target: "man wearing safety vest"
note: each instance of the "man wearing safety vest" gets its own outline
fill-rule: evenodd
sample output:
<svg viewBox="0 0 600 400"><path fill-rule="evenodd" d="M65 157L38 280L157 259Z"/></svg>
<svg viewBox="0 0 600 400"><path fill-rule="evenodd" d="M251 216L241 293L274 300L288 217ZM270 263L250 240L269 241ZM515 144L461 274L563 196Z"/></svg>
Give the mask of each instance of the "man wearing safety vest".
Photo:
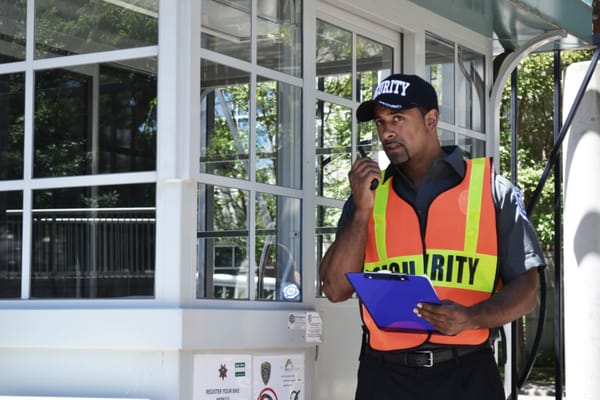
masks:
<svg viewBox="0 0 600 400"><path fill-rule="evenodd" d="M524 209L520 192L506 179L495 173L490 158L467 160L458 146L441 147L437 134L439 115L437 95L433 87L419 76L394 74L380 82L371 100L361 103L356 114L359 122L374 121L382 147L391 163L383 173L376 162L366 157L357 158L348 175L352 194L345 204L334 243L328 249L320 264L320 276L324 293L333 302L343 301L353 296L353 289L346 277L346 272L381 271L428 275L443 304L418 303L412 312L432 324L437 332L379 330L366 308L360 306L364 329L356 394L356 400L411 399L504 400L505 394L493 353L491 331L522 316L535 308L537 301L537 270L546 266L537 238ZM374 190L373 179L379 182Z"/></svg>

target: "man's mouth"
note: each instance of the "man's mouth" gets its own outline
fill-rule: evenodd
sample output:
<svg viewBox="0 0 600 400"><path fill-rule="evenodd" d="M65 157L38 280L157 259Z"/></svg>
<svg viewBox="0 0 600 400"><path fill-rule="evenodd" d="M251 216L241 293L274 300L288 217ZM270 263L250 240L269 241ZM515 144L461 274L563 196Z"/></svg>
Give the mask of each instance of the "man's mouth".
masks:
<svg viewBox="0 0 600 400"><path fill-rule="evenodd" d="M389 142L384 144L384 147L386 151L395 151L399 149L405 149L405 147L403 143L397 142Z"/></svg>

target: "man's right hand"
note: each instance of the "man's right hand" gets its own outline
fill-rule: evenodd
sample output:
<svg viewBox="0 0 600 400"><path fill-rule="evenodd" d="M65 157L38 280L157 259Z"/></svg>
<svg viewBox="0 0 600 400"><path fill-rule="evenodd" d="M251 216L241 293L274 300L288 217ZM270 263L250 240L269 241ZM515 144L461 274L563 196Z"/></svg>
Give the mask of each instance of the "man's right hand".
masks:
<svg viewBox="0 0 600 400"><path fill-rule="evenodd" d="M354 163L348 175L355 207L363 209L372 209L374 202L374 192L371 188L371 181L381 179L381 172L377 163L373 160L369 158L358 158Z"/></svg>

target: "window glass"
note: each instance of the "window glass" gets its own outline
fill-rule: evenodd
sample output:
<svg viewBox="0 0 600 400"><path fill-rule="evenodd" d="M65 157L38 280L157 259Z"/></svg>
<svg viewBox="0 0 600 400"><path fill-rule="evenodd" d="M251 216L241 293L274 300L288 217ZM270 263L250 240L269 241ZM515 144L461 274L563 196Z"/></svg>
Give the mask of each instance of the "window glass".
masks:
<svg viewBox="0 0 600 400"><path fill-rule="evenodd" d="M477 139L468 136L457 134L457 142L458 146L462 148L467 158L484 157L485 155L485 141Z"/></svg>
<svg viewBox="0 0 600 400"><path fill-rule="evenodd" d="M340 97L350 99L352 98L352 32L337 27L317 19L317 40L316 57L317 89L324 92Z"/></svg>
<svg viewBox="0 0 600 400"><path fill-rule="evenodd" d="M227 186L217 186L210 182L198 182L198 220L197 297L254 300L301 301L300 241L301 199L289 196L290 189L302 190L302 115L303 89L294 77L302 77L302 0L265 1L202 0L202 48L208 51L201 51L200 179L213 179L203 174L228 177ZM236 62L234 67L223 64L222 57L213 51L251 63Z"/></svg>
<svg viewBox="0 0 600 400"><path fill-rule="evenodd" d="M342 210L338 208L322 206L318 206L316 209L315 221L316 227L316 247L317 251L315 253L316 259L315 261L318 266L325 253L326 249L328 249L335 239L337 226ZM318 271L317 274L317 292L318 296L323 296L320 279L318 277Z"/></svg>
<svg viewBox="0 0 600 400"><path fill-rule="evenodd" d="M158 0L122 0L116 1L94 0L35 0L35 52L36 58L44 58L140 47L158 44Z"/></svg>
<svg viewBox="0 0 600 400"><path fill-rule="evenodd" d="M436 90L438 97L438 101L441 121L454 124L455 116L454 60L455 60L454 44L427 33L426 40L426 74L425 79L429 81Z"/></svg>
<svg viewBox="0 0 600 400"><path fill-rule="evenodd" d="M26 1L22 0L18 1L12 0L0 0L0 35L0 63L25 60L26 30Z"/></svg>
<svg viewBox="0 0 600 400"><path fill-rule="evenodd" d="M250 61L251 37L251 0L202 0L202 30L201 37L202 47L220 53L246 61ZM278 4L275 2L267 2L270 4Z"/></svg>
<svg viewBox="0 0 600 400"><path fill-rule="evenodd" d="M302 1L294 0L280 0L276 1L257 1L257 59L259 65L294 76L302 77Z"/></svg>
<svg viewBox="0 0 600 400"><path fill-rule="evenodd" d="M154 296L155 246L155 184L138 184L137 185L103 186L37 190L33 191L33 204L31 296L38 298L103 298L145 296Z"/></svg>
<svg viewBox="0 0 600 400"><path fill-rule="evenodd" d="M444 129L438 128L438 136L442 146L448 146L459 145L467 158L484 157L485 155L485 141L460 134Z"/></svg>
<svg viewBox="0 0 600 400"><path fill-rule="evenodd" d="M316 128L316 161L317 165L316 184L316 195L325 197L339 199L345 199L350 193L347 174L351 166L351 144L352 138L350 134L352 127L352 109L328 102L320 100L317 103Z"/></svg>
<svg viewBox="0 0 600 400"><path fill-rule="evenodd" d="M22 227L22 192L18 191L11 192L0 192L0 298L19 298L21 294L21 280L22 266L21 261Z"/></svg>
<svg viewBox="0 0 600 400"><path fill-rule="evenodd" d="M36 72L35 81L34 177L47 177L155 170L156 161L156 58L109 64L98 64ZM98 96L94 96L94 87L98 87Z"/></svg>
<svg viewBox="0 0 600 400"><path fill-rule="evenodd" d="M350 189L347 177L353 158L359 147L377 161L379 157L376 129L372 123L361 123L353 125L354 115L353 110L345 100L356 98L356 107L360 102L370 99L380 80L389 75L393 69L393 49L389 46L321 21L317 22L317 90L340 98L339 103L318 98L316 105L316 177L315 188L318 196L342 200L349 196ZM356 42L356 55L352 51L352 42ZM352 69L352 64L356 64L356 73Z"/></svg>
<svg viewBox="0 0 600 400"><path fill-rule="evenodd" d="M353 32L339 28L329 23L317 20L317 47L316 52L317 74L317 89L324 92L343 98L351 99L353 90L352 83L352 67L353 55L352 48ZM391 73L393 52L392 48L360 35L356 35L356 64L358 80L360 85L357 89L357 101L361 102L370 99L375 88L380 80Z"/></svg>
<svg viewBox="0 0 600 400"><path fill-rule="evenodd" d="M257 278L257 299L266 300L301 301L301 280L300 261L299 257L301 253L301 201L297 199L263 193L257 193L256 200L256 252Z"/></svg>
<svg viewBox="0 0 600 400"><path fill-rule="evenodd" d="M439 128L438 129L438 137L442 146L452 146L456 144L455 133L451 131Z"/></svg>
<svg viewBox="0 0 600 400"><path fill-rule="evenodd" d="M250 295L250 275L255 268L249 264L249 218L248 214L250 203L248 191L211 185L199 184L198 189L198 242L197 246L198 258L198 278L197 297L205 298L249 299Z"/></svg>
<svg viewBox="0 0 600 400"><path fill-rule="evenodd" d="M378 162L380 169L385 169L389 163L389 160L387 156L380 146L379 138L376 126L372 121L368 123L360 123L358 129L358 147L362 148L362 149L368 157Z"/></svg>
<svg viewBox="0 0 600 400"><path fill-rule="evenodd" d="M355 110L361 102L371 99L379 81L391 74L394 69L394 48L371 38L366 37L323 21L318 20L316 28L317 96L315 107L315 191L317 205L315 219L315 253L317 266L334 239L338 221L341 214L341 205L349 196L351 192L347 175L355 158L359 156L362 149L368 157L380 162L380 166L384 169L387 158L379 149L377 129L372 122L355 123ZM340 207L325 205L318 203L330 203L330 199L339 200ZM317 278L316 296L322 296L321 284Z"/></svg>
<svg viewBox="0 0 600 400"><path fill-rule="evenodd" d="M357 55L357 72L360 84L357 101L362 102L371 99L374 91L380 81L392 73L393 59L393 49L389 46L380 43L365 37L357 35L356 41Z"/></svg>
<svg viewBox="0 0 600 400"><path fill-rule="evenodd" d="M0 75L0 118L0 180L15 179L21 179L23 175L24 113L24 95L25 73L15 73L11 74Z"/></svg>
<svg viewBox="0 0 600 400"><path fill-rule="evenodd" d="M357 71L359 86L357 94L359 103L370 100L379 82L392 73L393 59L393 49L390 47L357 34ZM357 145L366 153L369 158L379 162L380 168L384 169L388 162L387 157L383 151L379 149L378 133L374 123L358 123L358 140Z"/></svg>
<svg viewBox="0 0 600 400"><path fill-rule="evenodd" d="M462 127L480 132L484 132L485 94L485 76L484 72L485 62L485 57L481 54L458 45L458 62L459 72L457 75L457 100L456 104L457 110L457 125Z"/></svg>
<svg viewBox="0 0 600 400"><path fill-rule="evenodd" d="M302 92L300 88L289 84L259 77L260 81L257 85L256 94L256 149L257 153L256 174L256 180L259 182L294 188L301 188L302 166L301 162L302 148Z"/></svg>
<svg viewBox="0 0 600 400"><path fill-rule="evenodd" d="M443 145L459 145L468 157L477 157L485 155L485 140L481 140L481 133L485 133L485 80L485 56L481 54L429 33L426 36L426 77L434 87L438 94L440 114L440 127L438 131L440 139Z"/></svg>
<svg viewBox="0 0 600 400"><path fill-rule="evenodd" d="M249 127L250 93L250 74L221 64L203 60L201 66L201 95L202 101L201 108L200 171L206 173L243 179L249 179L249 149L250 131Z"/></svg>
<svg viewBox="0 0 600 400"><path fill-rule="evenodd" d="M299 259L301 240L300 232L301 216L301 200L258 192L253 200L248 191L211 185L199 184L198 189L198 280L197 297L203 298L244 299L296 301L301 300L301 275ZM250 201L255 203L254 228L249 229L249 219ZM253 237L255 245L254 252L255 260L250 264L249 244Z"/></svg>

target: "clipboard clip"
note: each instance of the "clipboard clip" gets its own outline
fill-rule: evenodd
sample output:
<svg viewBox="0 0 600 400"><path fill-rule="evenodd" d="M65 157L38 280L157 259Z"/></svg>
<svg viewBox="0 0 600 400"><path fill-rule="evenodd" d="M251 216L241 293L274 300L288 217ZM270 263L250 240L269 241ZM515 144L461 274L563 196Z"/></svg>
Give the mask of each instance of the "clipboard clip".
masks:
<svg viewBox="0 0 600 400"><path fill-rule="evenodd" d="M366 273L364 274L365 278L370 279L392 280L396 280L405 281L409 280L409 276L407 274L403 274L386 272L374 272L372 273Z"/></svg>

